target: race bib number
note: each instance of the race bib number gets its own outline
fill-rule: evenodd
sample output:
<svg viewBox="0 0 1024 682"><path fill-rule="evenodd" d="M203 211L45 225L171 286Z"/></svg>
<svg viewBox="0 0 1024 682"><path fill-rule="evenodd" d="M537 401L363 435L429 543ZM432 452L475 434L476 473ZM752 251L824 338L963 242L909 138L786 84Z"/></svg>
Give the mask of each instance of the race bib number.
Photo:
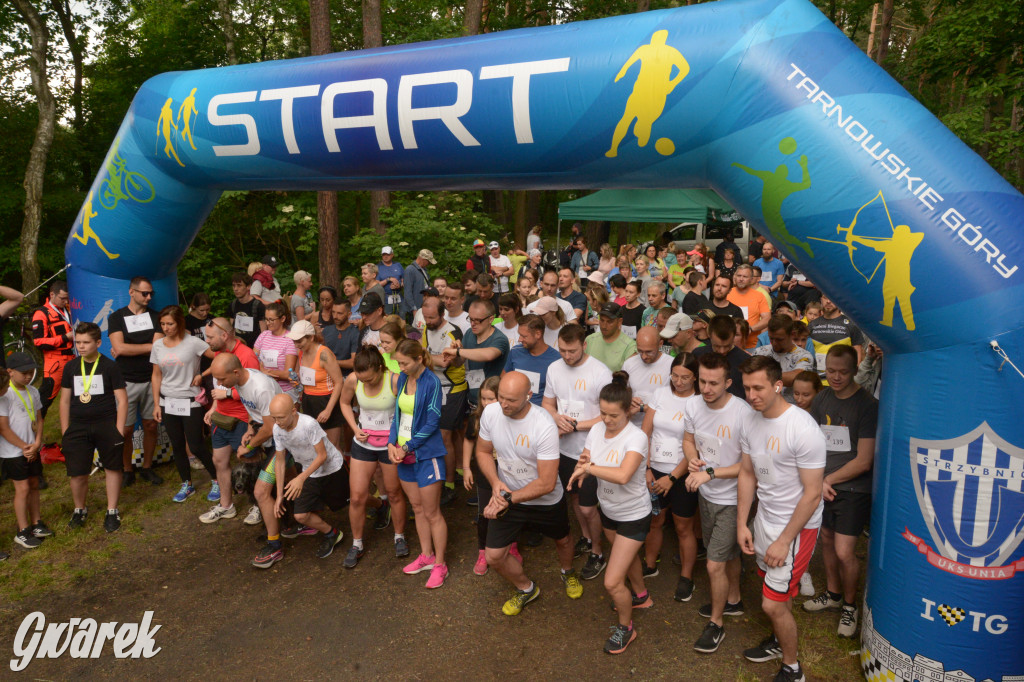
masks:
<svg viewBox="0 0 1024 682"><path fill-rule="evenodd" d="M264 365L276 369L278 364L279 352L278 350L264 349L260 353L260 357Z"/></svg>
<svg viewBox="0 0 1024 682"><path fill-rule="evenodd" d="M153 330L153 325L151 316L147 313L124 317L127 333L143 332L149 330Z"/></svg>
<svg viewBox="0 0 1024 682"><path fill-rule="evenodd" d="M389 429L392 417L388 412L383 411L365 410L361 410L359 416L359 422L360 426L363 430L382 431Z"/></svg>
<svg viewBox="0 0 1024 682"><path fill-rule="evenodd" d="M637 330L637 326L622 326L622 332L627 336L632 339L636 340Z"/></svg>
<svg viewBox="0 0 1024 682"><path fill-rule="evenodd" d="M770 485L776 483L775 471L773 461L771 457L767 452L760 454L751 454L751 458L757 479L760 484L766 484Z"/></svg>
<svg viewBox="0 0 1024 682"><path fill-rule="evenodd" d="M823 425L820 427L826 439L826 450L834 452L850 452L852 447L849 430L849 427L833 425Z"/></svg>
<svg viewBox="0 0 1024 682"><path fill-rule="evenodd" d="M657 462L678 463L681 459L682 452L681 445L671 441L667 441L659 436L653 436L651 442L652 449L651 462Z"/></svg>
<svg viewBox="0 0 1024 682"><path fill-rule="evenodd" d="M749 321L750 315L749 316L749 311L747 306L739 306L740 310L742 314L742 318Z"/></svg>
<svg viewBox="0 0 1024 682"><path fill-rule="evenodd" d="M536 372L519 369L518 371L529 378L531 387L531 391L534 395L538 395L540 392L540 374Z"/></svg>
<svg viewBox="0 0 1024 682"><path fill-rule="evenodd" d="M507 457L501 457L498 461L501 469L507 474L514 479L520 479L527 476L531 473L530 468L523 462L517 458Z"/></svg>
<svg viewBox="0 0 1024 682"><path fill-rule="evenodd" d="M411 414L402 414L399 425L399 430L398 432L399 438L411 439L411 435L413 415Z"/></svg>
<svg viewBox="0 0 1024 682"><path fill-rule="evenodd" d="M178 416L189 416L191 407L191 399L169 398L164 398L164 408L167 414Z"/></svg>
<svg viewBox="0 0 1024 682"><path fill-rule="evenodd" d="M300 366L299 370L300 382L303 386L316 386L315 376L317 374L313 368Z"/></svg>
<svg viewBox="0 0 1024 682"><path fill-rule="evenodd" d="M698 451L702 460L712 467L717 467L721 466L721 453L722 443L720 439L714 436L707 434L698 432L694 434Z"/></svg>
<svg viewBox="0 0 1024 682"><path fill-rule="evenodd" d="M570 418L578 421L583 418L584 402L577 400L563 400L559 399L558 401L559 413L565 415Z"/></svg>
<svg viewBox="0 0 1024 682"><path fill-rule="evenodd" d="M773 285L775 277L771 272L763 272L760 281L761 285L769 286Z"/></svg>
<svg viewBox="0 0 1024 682"><path fill-rule="evenodd" d="M104 384L103 377L97 374L93 376L93 378L89 388L89 395L100 395L104 393ZM79 396L84 393L83 384L84 377L80 376L74 376L74 386L73 390L75 396Z"/></svg>
<svg viewBox="0 0 1024 682"><path fill-rule="evenodd" d="M825 371L826 352L817 352L815 356L817 368L820 373Z"/></svg>
<svg viewBox="0 0 1024 682"><path fill-rule="evenodd" d="M252 332L254 328L254 318L244 315L236 315L234 321L234 326L235 330L243 332Z"/></svg>
<svg viewBox="0 0 1024 682"><path fill-rule="evenodd" d="M388 299L387 303L390 305L396 305L401 303L402 299L401 295L397 294L388 295Z"/></svg>
<svg viewBox="0 0 1024 682"><path fill-rule="evenodd" d="M484 370L482 369L476 369L472 370L469 370L466 374L467 381L470 388L476 390L480 388L485 379Z"/></svg>

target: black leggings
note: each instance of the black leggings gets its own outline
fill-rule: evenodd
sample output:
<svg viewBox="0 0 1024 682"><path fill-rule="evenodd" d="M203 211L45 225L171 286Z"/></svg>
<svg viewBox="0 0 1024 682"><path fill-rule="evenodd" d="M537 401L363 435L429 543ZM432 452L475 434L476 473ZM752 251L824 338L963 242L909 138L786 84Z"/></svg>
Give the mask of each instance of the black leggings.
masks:
<svg viewBox="0 0 1024 682"><path fill-rule="evenodd" d="M172 415L164 409L162 413L163 417L162 421L171 443L173 458L182 482L191 481L191 471L186 443L194 456L201 462L213 480L217 480L216 473L211 454L206 444L204 433L204 410L202 406L193 406L188 417Z"/></svg>

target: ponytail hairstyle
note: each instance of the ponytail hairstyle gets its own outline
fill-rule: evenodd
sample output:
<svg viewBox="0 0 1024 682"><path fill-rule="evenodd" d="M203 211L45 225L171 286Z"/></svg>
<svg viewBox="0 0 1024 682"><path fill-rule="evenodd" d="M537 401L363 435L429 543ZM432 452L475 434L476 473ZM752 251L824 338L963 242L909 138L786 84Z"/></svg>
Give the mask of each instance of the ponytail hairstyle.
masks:
<svg viewBox="0 0 1024 682"><path fill-rule="evenodd" d="M387 334L395 340L396 344L399 344L407 338L404 326L394 321L388 321L377 331L380 333Z"/></svg>
<svg viewBox="0 0 1024 682"><path fill-rule="evenodd" d="M619 405L626 413L630 408L633 396L629 383L629 376L627 372L621 370L613 373L611 382L602 388L599 396L599 400Z"/></svg>
<svg viewBox="0 0 1024 682"><path fill-rule="evenodd" d="M378 349L374 346L363 346L355 355L353 361L353 370L360 373L368 371L372 371L381 376L386 370L384 358Z"/></svg>
<svg viewBox="0 0 1024 682"><path fill-rule="evenodd" d="M276 313L283 321L283 329L287 331L291 326L291 317L289 307L278 301L266 305L266 310Z"/></svg>
<svg viewBox="0 0 1024 682"><path fill-rule="evenodd" d="M395 351L395 355L399 353L415 360L419 360L424 366L426 370L433 370L433 361L432 357L420 343L411 339L404 339L398 345Z"/></svg>

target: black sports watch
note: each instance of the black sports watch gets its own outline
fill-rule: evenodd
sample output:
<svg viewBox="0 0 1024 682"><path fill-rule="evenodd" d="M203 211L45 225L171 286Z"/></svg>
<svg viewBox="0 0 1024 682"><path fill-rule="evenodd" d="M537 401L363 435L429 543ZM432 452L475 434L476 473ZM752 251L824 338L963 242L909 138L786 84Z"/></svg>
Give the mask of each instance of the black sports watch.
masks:
<svg viewBox="0 0 1024 682"><path fill-rule="evenodd" d="M704 471L709 475L710 479L714 480L715 478L715 473L714 468L710 467L706 467Z"/></svg>
<svg viewBox="0 0 1024 682"><path fill-rule="evenodd" d="M505 500L508 505L512 505L512 493L506 490L501 493L501 497Z"/></svg>
<svg viewBox="0 0 1024 682"><path fill-rule="evenodd" d="M673 485L677 483L678 479L677 477L671 474L668 475L668 476Z"/></svg>

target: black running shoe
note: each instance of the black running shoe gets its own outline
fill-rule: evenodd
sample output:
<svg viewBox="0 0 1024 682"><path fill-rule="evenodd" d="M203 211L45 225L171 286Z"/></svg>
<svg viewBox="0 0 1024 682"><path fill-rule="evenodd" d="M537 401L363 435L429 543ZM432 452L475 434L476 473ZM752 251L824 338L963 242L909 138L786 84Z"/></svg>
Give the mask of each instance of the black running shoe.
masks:
<svg viewBox="0 0 1024 682"><path fill-rule="evenodd" d="M107 533L112 533L118 531L121 526L121 517L117 511L108 511L104 520L104 528Z"/></svg>
<svg viewBox="0 0 1024 682"><path fill-rule="evenodd" d="M620 625L616 625L611 628L612 631L604 647L605 652L611 654L619 654L625 651L629 644L635 640L637 634L635 628L630 628Z"/></svg>
<svg viewBox="0 0 1024 682"><path fill-rule="evenodd" d="M785 665L782 665L779 671L774 678L774 682L805 682L806 679L803 673L802 666L799 671L794 672Z"/></svg>
<svg viewBox="0 0 1024 682"><path fill-rule="evenodd" d="M35 549L42 545L42 540L36 537L32 534L31 527L28 527L17 533L14 538L14 542L21 547L25 549Z"/></svg>
<svg viewBox="0 0 1024 682"><path fill-rule="evenodd" d="M756 663L766 662L774 659L782 657L782 650L780 645L773 634L767 637L754 647L744 650L743 654L746 659Z"/></svg>
<svg viewBox="0 0 1024 682"><path fill-rule="evenodd" d="M691 599L694 591L694 584L692 580L680 575L674 595L674 600L681 602L686 602Z"/></svg>
<svg viewBox="0 0 1024 682"><path fill-rule="evenodd" d="M592 550L592 543L586 537L580 537L574 548L574 558L578 558L582 556L590 554Z"/></svg>
<svg viewBox="0 0 1024 682"><path fill-rule="evenodd" d="M150 468L145 467L138 470L139 477L155 486L160 485L164 482L162 478Z"/></svg>
<svg viewBox="0 0 1024 682"><path fill-rule="evenodd" d="M333 552L335 545L339 543L343 538L343 532L337 529L334 535L324 535L322 539L319 547L316 553L317 558L323 559L329 557Z"/></svg>
<svg viewBox="0 0 1024 682"><path fill-rule="evenodd" d="M723 615L730 616L741 616L744 612L744 605L741 599L739 602L735 603L726 602L723 611ZM703 604L698 611L698 615L705 618L710 618L712 610L711 604Z"/></svg>
<svg viewBox="0 0 1024 682"><path fill-rule="evenodd" d="M704 653L713 653L718 649L725 636L724 627L717 625L710 621L705 627L701 635L695 643L694 648L697 652Z"/></svg>
<svg viewBox="0 0 1024 682"><path fill-rule="evenodd" d="M591 552L584 566L580 572L580 577L585 580L590 580L598 577L605 568L607 563L604 557Z"/></svg>
<svg viewBox="0 0 1024 682"><path fill-rule="evenodd" d="M343 567L350 569L356 567L360 558L364 555L365 551L364 547L357 547L353 545L348 551L345 559L343 563Z"/></svg>
<svg viewBox="0 0 1024 682"><path fill-rule="evenodd" d="M88 512L84 510L80 511L76 510L73 513L68 523L68 528L74 530L84 526Z"/></svg>
<svg viewBox="0 0 1024 682"><path fill-rule="evenodd" d="M41 539L52 537L56 534L41 521L39 521L30 528L34 536Z"/></svg>
<svg viewBox="0 0 1024 682"><path fill-rule="evenodd" d="M384 501L381 506L377 511L374 526L375 530L384 530L391 524L391 507L390 502Z"/></svg>

